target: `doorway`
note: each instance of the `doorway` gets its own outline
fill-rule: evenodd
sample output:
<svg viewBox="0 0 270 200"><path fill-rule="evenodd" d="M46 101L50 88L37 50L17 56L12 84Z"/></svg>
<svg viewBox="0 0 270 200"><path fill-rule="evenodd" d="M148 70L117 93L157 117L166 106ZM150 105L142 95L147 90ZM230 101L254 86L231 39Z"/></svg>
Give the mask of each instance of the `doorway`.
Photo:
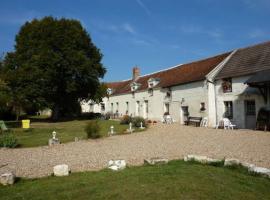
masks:
<svg viewBox="0 0 270 200"><path fill-rule="evenodd" d="M256 127L256 107L255 100L245 100L245 128L250 129L255 129Z"/></svg>
<svg viewBox="0 0 270 200"><path fill-rule="evenodd" d="M180 113L180 120L181 124L185 124L184 123L188 118L189 114L188 110L188 106L181 106Z"/></svg>

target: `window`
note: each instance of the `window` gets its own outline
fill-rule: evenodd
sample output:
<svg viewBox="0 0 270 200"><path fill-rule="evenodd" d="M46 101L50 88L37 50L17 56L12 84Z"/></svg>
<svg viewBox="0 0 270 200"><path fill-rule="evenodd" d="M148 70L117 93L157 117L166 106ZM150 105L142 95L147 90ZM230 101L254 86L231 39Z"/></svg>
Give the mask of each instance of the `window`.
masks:
<svg viewBox="0 0 270 200"><path fill-rule="evenodd" d="M227 78L222 80L223 81L222 84L223 93L227 93L232 92L232 79L231 78Z"/></svg>
<svg viewBox="0 0 270 200"><path fill-rule="evenodd" d="M151 88L152 89L148 89L148 92L150 96L153 96L153 89Z"/></svg>
<svg viewBox="0 0 270 200"><path fill-rule="evenodd" d="M164 107L165 109L165 113L164 114L168 115L170 112L170 107L169 103L165 103Z"/></svg>
<svg viewBox="0 0 270 200"><path fill-rule="evenodd" d="M120 103L116 102L116 112L120 111L119 110L119 104Z"/></svg>
<svg viewBox="0 0 270 200"><path fill-rule="evenodd" d="M113 114L113 103L111 103L111 111Z"/></svg>
<svg viewBox="0 0 270 200"><path fill-rule="evenodd" d="M202 101L200 104L200 111L205 111L206 110L205 105L204 101L203 103Z"/></svg>
<svg viewBox="0 0 270 200"><path fill-rule="evenodd" d="M135 92L132 92L132 98L135 98Z"/></svg>
<svg viewBox="0 0 270 200"><path fill-rule="evenodd" d="M256 112L255 101L249 101L251 100L247 101L246 101L245 105L246 107L245 111L246 109L246 115L252 116L256 115Z"/></svg>
<svg viewBox="0 0 270 200"><path fill-rule="evenodd" d="M105 104L103 103L101 103L101 111L105 111Z"/></svg>
<svg viewBox="0 0 270 200"><path fill-rule="evenodd" d="M233 117L233 102L231 101L224 101L224 105L225 109L224 117L227 118L232 119Z"/></svg>
<svg viewBox="0 0 270 200"><path fill-rule="evenodd" d="M126 114L130 113L129 112L129 102L126 102Z"/></svg>
<svg viewBox="0 0 270 200"><path fill-rule="evenodd" d="M140 114L140 102L138 100L136 103L136 116L139 116Z"/></svg>

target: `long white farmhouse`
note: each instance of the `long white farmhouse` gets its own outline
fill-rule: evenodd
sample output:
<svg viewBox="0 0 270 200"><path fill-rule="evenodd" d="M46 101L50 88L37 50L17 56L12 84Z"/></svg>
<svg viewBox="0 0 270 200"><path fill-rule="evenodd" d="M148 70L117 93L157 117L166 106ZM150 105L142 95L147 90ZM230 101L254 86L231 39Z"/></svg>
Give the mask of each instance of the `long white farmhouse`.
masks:
<svg viewBox="0 0 270 200"><path fill-rule="evenodd" d="M270 41L256 45L239 49L219 55L190 63L176 66L165 70L146 75L140 75L140 71L138 67L133 68L133 75L131 79L123 81L107 83L108 89L108 97L103 98L103 102L99 104L95 104L92 102L86 102L82 103L82 112L98 112L103 113L110 112L120 116L124 115L141 116L147 119L156 120L160 121L163 117L164 113L169 113L176 122L184 123L186 116L201 117L208 117L208 126L215 126L219 120L225 117L231 119L240 128L255 128L256 124L256 118L260 109L265 108L270 110Z"/></svg>

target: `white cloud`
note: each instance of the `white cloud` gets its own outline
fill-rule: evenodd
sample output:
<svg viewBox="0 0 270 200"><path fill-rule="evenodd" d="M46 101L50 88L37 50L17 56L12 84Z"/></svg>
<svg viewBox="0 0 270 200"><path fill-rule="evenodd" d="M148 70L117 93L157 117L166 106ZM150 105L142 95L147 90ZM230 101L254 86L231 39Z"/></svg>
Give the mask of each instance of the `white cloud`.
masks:
<svg viewBox="0 0 270 200"><path fill-rule="evenodd" d="M144 10L147 15L151 16L151 13L147 6L140 0L136 0L136 1L140 7Z"/></svg>
<svg viewBox="0 0 270 200"><path fill-rule="evenodd" d="M133 29L133 25L132 27L129 23L126 23L122 25L123 30L130 33L131 34L136 34L136 32L134 28Z"/></svg>
<svg viewBox="0 0 270 200"><path fill-rule="evenodd" d="M187 34L201 34L206 35L212 38L219 39L223 37L223 31L222 31L219 29L215 28L211 30L212 29L208 29L198 25L184 25L180 27L180 31Z"/></svg>

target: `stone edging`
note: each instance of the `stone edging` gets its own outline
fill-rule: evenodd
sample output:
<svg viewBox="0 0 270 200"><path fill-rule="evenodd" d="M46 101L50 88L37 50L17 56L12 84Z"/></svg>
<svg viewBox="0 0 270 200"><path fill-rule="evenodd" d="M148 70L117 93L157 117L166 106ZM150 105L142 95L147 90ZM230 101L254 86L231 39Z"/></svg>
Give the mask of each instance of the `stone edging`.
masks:
<svg viewBox="0 0 270 200"><path fill-rule="evenodd" d="M252 173L259 174L268 178L270 178L270 169L256 166L256 165L240 161L240 160L232 158L220 159L216 159L210 158L206 156L194 155L188 155L184 157L184 161L187 162L194 161L203 164L207 164L211 165L216 164L224 164L222 165L226 167L235 166L240 166L248 170L248 172Z"/></svg>

